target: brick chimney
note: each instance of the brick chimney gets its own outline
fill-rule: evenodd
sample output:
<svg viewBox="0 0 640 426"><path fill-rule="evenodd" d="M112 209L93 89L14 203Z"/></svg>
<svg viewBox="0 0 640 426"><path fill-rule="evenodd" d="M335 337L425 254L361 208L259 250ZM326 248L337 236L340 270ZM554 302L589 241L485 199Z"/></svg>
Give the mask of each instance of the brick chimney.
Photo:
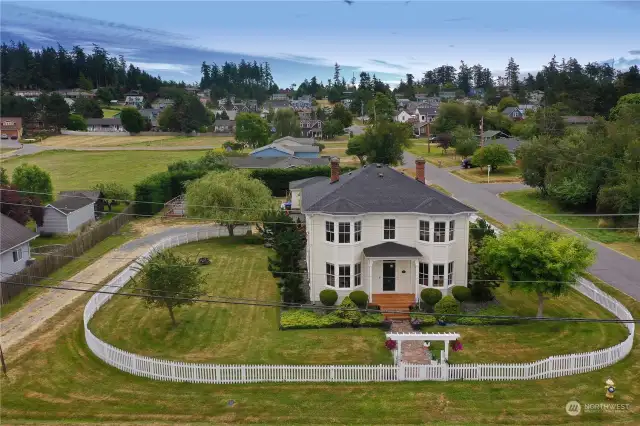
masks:
<svg viewBox="0 0 640 426"><path fill-rule="evenodd" d="M340 162L339 158L336 157L332 157L330 161L331 169L331 183L333 183L339 181L340 171Z"/></svg>
<svg viewBox="0 0 640 426"><path fill-rule="evenodd" d="M420 157L419 157L415 159L416 176L416 180L424 184L425 184L425 162L424 158Z"/></svg>

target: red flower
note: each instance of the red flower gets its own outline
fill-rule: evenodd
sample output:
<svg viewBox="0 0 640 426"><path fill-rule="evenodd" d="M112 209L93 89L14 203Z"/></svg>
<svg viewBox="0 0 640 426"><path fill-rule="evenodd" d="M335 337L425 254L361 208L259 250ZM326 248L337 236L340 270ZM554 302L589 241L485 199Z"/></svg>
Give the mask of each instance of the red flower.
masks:
<svg viewBox="0 0 640 426"><path fill-rule="evenodd" d="M391 339L387 339L385 342L385 345L387 349L391 350L395 350L397 347L397 343L396 341Z"/></svg>

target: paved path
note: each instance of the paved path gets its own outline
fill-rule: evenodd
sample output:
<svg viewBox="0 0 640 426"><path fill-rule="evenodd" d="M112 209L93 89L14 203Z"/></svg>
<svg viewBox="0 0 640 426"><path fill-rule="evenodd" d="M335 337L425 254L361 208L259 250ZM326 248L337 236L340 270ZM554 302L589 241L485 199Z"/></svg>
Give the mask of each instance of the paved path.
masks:
<svg viewBox="0 0 640 426"><path fill-rule="evenodd" d="M36 297L21 309L0 322L0 342L5 353L10 352L11 347L15 345L45 323L49 319L84 294L83 292L58 290L47 290ZM142 254L153 244L168 236L178 235L191 231L211 229L211 226L201 225L199 226L185 226L166 228L144 237L129 242L111 251L89 266L69 279L69 281L80 281L92 284L80 284L73 282L63 283L58 286L87 289L91 289L115 272L131 262L130 258L135 258Z"/></svg>
<svg viewBox="0 0 640 426"><path fill-rule="evenodd" d="M431 353L423 348L423 341L403 341L401 344L401 352L400 359L402 362L414 364L431 364ZM391 332L398 333L411 333L415 332L408 321L393 321L391 327Z"/></svg>
<svg viewBox="0 0 640 426"><path fill-rule="evenodd" d="M450 192L457 199L505 224L509 225L522 221L540 224L550 228L566 230L568 228L561 227L516 205L502 199L497 196L500 192L527 188L527 186L519 184L473 184L465 181L448 172L427 162L425 166L425 177L428 182L436 184ZM590 270L592 274L636 299L640 301L640 262L635 260L594 241L590 241L589 245L597 250L597 260ZM415 155L404 152L404 167L415 167ZM579 235L573 231L568 232Z"/></svg>

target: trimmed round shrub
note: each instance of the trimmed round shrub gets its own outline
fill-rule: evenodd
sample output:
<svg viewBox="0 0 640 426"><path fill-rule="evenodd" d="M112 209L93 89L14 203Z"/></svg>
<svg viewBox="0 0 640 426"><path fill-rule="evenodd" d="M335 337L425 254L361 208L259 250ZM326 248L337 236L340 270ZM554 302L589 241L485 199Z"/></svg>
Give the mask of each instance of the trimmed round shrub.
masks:
<svg viewBox="0 0 640 426"><path fill-rule="evenodd" d="M436 316L439 314L458 314L460 311L460 306L458 301L452 296L449 295L442 298L439 302L435 304L434 309ZM455 321L456 317L449 316L443 317L446 321L450 322Z"/></svg>
<svg viewBox="0 0 640 426"><path fill-rule="evenodd" d="M469 288L462 286L455 286L452 290L452 294L455 299L461 303L466 301L470 299L471 297L471 292Z"/></svg>
<svg viewBox="0 0 640 426"><path fill-rule="evenodd" d="M340 305L340 309L335 310L337 316L346 320L352 325L355 326L359 324L359 322L363 315L358 309L357 305L347 295L342 301Z"/></svg>
<svg viewBox="0 0 640 426"><path fill-rule="evenodd" d="M441 291L439 289L431 288L427 288L422 290L420 296L422 301L429 306L433 306L441 300L443 296Z"/></svg>
<svg viewBox="0 0 640 426"><path fill-rule="evenodd" d="M358 307L363 309L367 307L368 301L368 294L363 291L359 290L357 290L350 293L349 297Z"/></svg>
<svg viewBox="0 0 640 426"><path fill-rule="evenodd" d="M334 290L328 289L326 289L321 291L319 295L321 303L325 306L333 306L337 302L338 296L337 292Z"/></svg>

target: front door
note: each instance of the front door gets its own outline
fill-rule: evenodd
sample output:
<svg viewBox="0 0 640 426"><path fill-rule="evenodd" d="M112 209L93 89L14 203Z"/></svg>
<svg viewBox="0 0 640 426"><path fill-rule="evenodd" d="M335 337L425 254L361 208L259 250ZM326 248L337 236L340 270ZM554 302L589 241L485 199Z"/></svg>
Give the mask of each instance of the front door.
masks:
<svg viewBox="0 0 640 426"><path fill-rule="evenodd" d="M384 261L383 264L382 278L383 282L383 286L382 290L391 292L395 291L396 277L396 268L395 261Z"/></svg>

